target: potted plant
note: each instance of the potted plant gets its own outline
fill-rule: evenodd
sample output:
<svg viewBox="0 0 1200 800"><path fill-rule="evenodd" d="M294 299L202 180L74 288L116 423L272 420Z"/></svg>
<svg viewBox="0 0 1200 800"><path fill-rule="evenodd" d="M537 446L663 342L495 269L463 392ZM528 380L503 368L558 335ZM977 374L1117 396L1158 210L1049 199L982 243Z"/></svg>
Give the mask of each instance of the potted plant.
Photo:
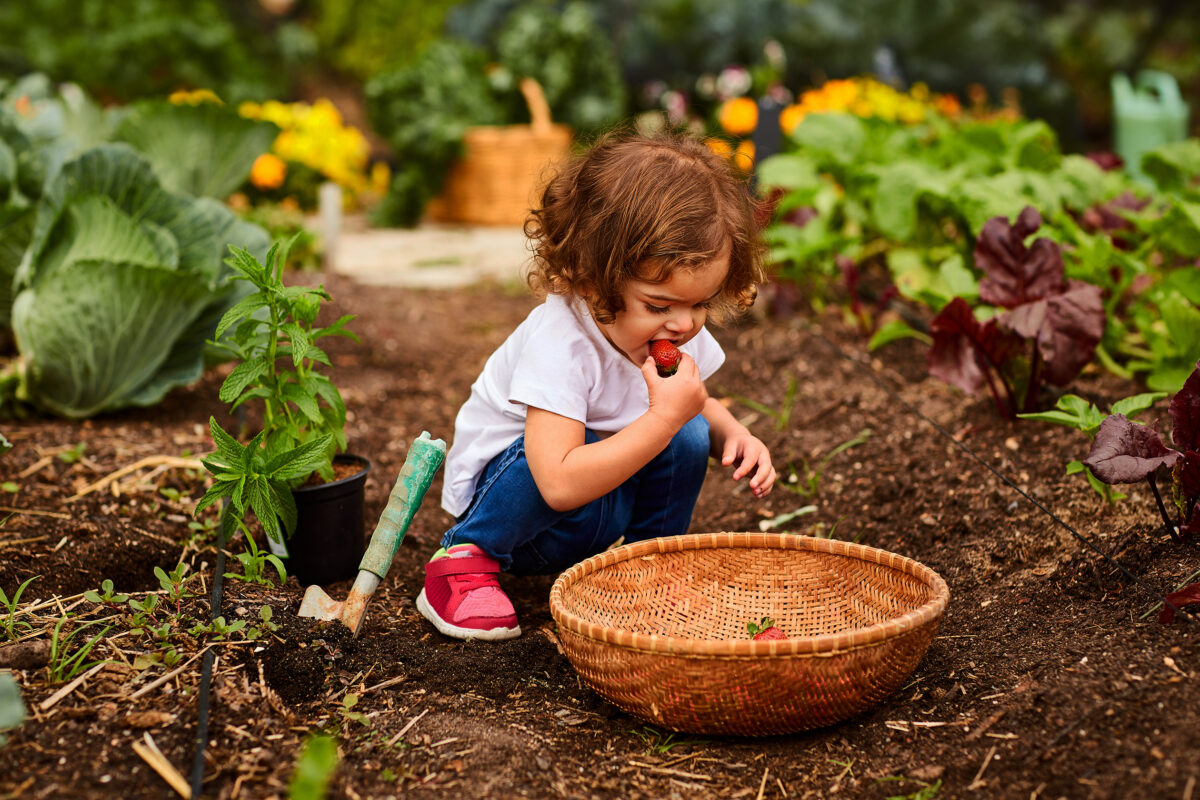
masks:
<svg viewBox="0 0 1200 800"><path fill-rule="evenodd" d="M316 326L322 300L331 299L322 287L285 286L281 278L290 244L283 248L276 241L263 264L245 249L230 246L234 279L250 282L254 290L223 315L211 344L231 355L238 362L220 388L219 396L234 411L248 402L262 403L262 428L245 446L210 417L210 429L217 451L203 461L215 480L197 506L197 513L220 498L228 499L235 513L226 514L222 534L238 529L251 536L245 520L251 510L266 532L272 552L285 559L287 568L303 585L328 583L355 577L364 550L363 509L368 460L346 453L345 406L337 387L319 368L330 360L316 343L325 336L358 337L344 327L354 316L346 315L327 327Z"/></svg>

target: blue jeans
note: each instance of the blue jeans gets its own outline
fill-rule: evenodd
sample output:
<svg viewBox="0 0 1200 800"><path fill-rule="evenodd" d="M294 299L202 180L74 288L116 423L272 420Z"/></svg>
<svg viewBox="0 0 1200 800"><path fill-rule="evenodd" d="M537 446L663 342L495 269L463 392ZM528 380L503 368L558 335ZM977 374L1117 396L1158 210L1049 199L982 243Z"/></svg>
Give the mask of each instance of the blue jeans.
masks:
<svg viewBox="0 0 1200 800"><path fill-rule="evenodd" d="M490 461L480 476L471 505L442 538L442 547L471 542L499 561L502 568L520 574L548 574L560 571L604 550L623 535L626 542L686 533L705 476L710 446L708 421L698 415L683 426L663 451L614 491L571 511L556 511L546 504L538 490L526 461L523 436ZM590 429L585 436L586 444L600 440Z"/></svg>

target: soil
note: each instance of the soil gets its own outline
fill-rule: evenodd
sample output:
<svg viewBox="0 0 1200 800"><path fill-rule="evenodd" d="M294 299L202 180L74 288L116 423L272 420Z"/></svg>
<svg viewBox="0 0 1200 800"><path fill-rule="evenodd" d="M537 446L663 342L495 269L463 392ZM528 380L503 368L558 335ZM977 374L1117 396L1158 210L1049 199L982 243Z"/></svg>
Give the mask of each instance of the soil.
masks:
<svg viewBox="0 0 1200 800"><path fill-rule="evenodd" d="M291 578L282 586L225 579L220 614L248 627L215 644L203 763L204 797L284 798L304 742L315 731L335 737L340 758L329 792L335 797L734 798L893 797L1083 798L1194 797L1199 771L1191 739L1200 715L1200 649L1192 623L1158 624L1153 592L1175 589L1199 568L1196 548L1174 544L1160 531L1147 490L1128 486L1129 499L1110 506L1064 466L1088 451L1084 434L1047 424L1001 420L987 397L969 398L924 374L924 346L908 341L867 356L864 339L832 313L758 315L715 331L729 358L708 386L769 445L782 475L799 474L759 502L714 465L693 516L693 531L746 530L810 503L817 509L779 529L853 540L915 558L945 577L952 595L937 636L905 687L869 711L833 727L785 736L737 738L674 734L631 717L584 686L558 648L547 601L553 577L502 577L526 633L504 643L458 642L441 637L413 608L426 561L451 519L438 505L439 476L370 606L358 639L340 625L297 617L303 589ZM204 642L177 627L167 635L183 669L144 663L158 647L151 635L128 632L130 612L81 598L105 579L136 598L161 587L153 568L191 567L181 614L208 621L217 554L213 532L188 523L206 482L202 468L148 465L84 495L86 487L148 456L196 457L210 450L208 418L234 425L216 396L225 368L160 403L79 422L29 417L0 427L16 447L0 460L0 481L18 485L0 495L0 586L9 596L31 576L16 615L0 612L24 640L48 640L58 619L69 611L63 634L89 619L114 625L85 659L111 659L60 698L43 665L16 671L30 717L0 748L0 798L164 797L171 789L142 756L149 737L175 770L190 776L197 747ZM423 430L449 440L455 414L488 355L536 302L519 287L488 285L444 292L361 286L344 277L299 275L294 282L322 282L334 297L327 314L353 313L362 343L332 341L332 374L350 408L349 450L370 458L365 519L377 520L412 439ZM1089 370L1068 389L1103 406L1137 389L1105 373ZM252 641L244 637L266 605L278 629ZM105 627L92 625L67 642L68 653ZM228 572L246 547L239 535L229 546ZM1135 583L1080 537L1137 575ZM867 429L865 442L826 456ZM350 589L344 582L325 588L338 599ZM1167 416L1162 402L1146 418Z"/></svg>

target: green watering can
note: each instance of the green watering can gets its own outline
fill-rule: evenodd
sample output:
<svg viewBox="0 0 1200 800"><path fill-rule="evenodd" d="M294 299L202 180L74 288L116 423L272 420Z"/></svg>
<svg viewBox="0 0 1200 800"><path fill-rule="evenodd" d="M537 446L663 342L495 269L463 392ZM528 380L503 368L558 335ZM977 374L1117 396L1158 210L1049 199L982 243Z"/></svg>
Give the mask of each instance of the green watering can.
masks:
<svg viewBox="0 0 1200 800"><path fill-rule="evenodd" d="M1128 172L1140 181L1148 180L1141 170L1141 158L1145 152L1166 143L1183 140L1187 137L1189 109L1182 99L1175 79L1167 73L1151 70L1143 70L1138 72L1133 82L1123 73L1114 74L1111 81L1114 115L1114 150L1123 159Z"/></svg>

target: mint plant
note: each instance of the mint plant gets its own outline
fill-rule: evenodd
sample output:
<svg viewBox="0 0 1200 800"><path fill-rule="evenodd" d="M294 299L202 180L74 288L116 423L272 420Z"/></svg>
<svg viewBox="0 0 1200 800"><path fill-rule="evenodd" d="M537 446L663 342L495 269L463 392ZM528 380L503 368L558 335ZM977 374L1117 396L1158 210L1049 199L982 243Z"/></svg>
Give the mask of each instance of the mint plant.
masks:
<svg viewBox="0 0 1200 800"><path fill-rule="evenodd" d="M1172 425L1171 438L1174 448L1168 446L1156 429L1156 423L1148 426L1131 421L1123 414L1113 414L1102 421L1084 465L1100 480L1107 484L1135 483L1144 480L1148 483L1168 533L1174 541L1187 541L1200 532L1200 514L1196 513L1197 501L1200 497L1200 361L1170 402L1169 413ZM1156 481L1156 474L1163 467L1171 470L1171 498L1175 513L1169 514Z"/></svg>
<svg viewBox="0 0 1200 800"><path fill-rule="evenodd" d="M985 273L979 285L979 298L995 314L981 321L967 300L956 296L930 322L933 344L929 356L929 373L973 395L987 385L1001 415L1010 419L1035 411L1042 385L1064 386L1074 379L1093 357L1106 325L1100 287L1065 277L1060 247L1047 238L1038 238L1028 247L1024 241L1041 226L1041 216L1034 207L1026 206L1012 225L1005 217L993 217L983 226L974 251L975 264Z"/></svg>
<svg viewBox="0 0 1200 800"><path fill-rule="evenodd" d="M251 510L269 537L281 541L280 518L288 535L294 530L297 514L291 491L316 472L326 481L333 479L332 460L334 453L345 449L345 405L337 388L318 368L331 362L315 342L326 336L346 336L358 341L358 337L344 328L353 317L347 314L328 327L316 326L321 301L331 299L323 289L285 286L281 279L288 252L277 241L268 252L264 265L247 250L231 247L232 257L225 262L236 272L235 279L249 282L256 290L227 311L218 325L212 344L226 351L239 361L220 388L219 397L234 410L251 400L263 403L263 429L244 447L210 417L210 431L217 450L202 462L216 480L196 506L195 515L219 499L229 499L237 513L225 515L227 527L239 526L250 537L244 519Z"/></svg>

